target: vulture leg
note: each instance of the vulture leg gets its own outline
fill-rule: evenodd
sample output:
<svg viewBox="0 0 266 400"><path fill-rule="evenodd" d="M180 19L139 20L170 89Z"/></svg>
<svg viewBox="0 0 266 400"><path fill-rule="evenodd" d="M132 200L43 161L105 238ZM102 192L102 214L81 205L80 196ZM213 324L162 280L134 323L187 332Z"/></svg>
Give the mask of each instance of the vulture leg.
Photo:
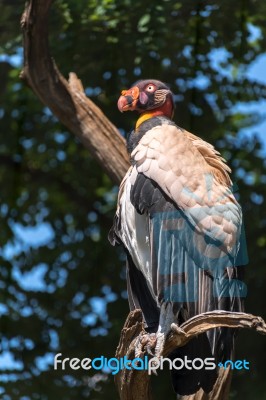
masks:
<svg viewBox="0 0 266 400"><path fill-rule="evenodd" d="M162 354L165 341L167 335L171 330L171 326L175 318L172 309L171 303L167 303L162 305L160 316L158 329L156 333L149 333L145 332L140 334L136 344L135 353L135 358L139 357L145 352L146 352L153 357L157 357L159 358Z"/></svg>
<svg viewBox="0 0 266 400"><path fill-rule="evenodd" d="M167 335L171 330L171 324L176 320L174 315L173 313L173 309L172 305L169 301L168 303L164 303L161 308L159 324L158 330L156 334L156 341L155 352L154 356L156 357L160 357L162 353L165 341Z"/></svg>

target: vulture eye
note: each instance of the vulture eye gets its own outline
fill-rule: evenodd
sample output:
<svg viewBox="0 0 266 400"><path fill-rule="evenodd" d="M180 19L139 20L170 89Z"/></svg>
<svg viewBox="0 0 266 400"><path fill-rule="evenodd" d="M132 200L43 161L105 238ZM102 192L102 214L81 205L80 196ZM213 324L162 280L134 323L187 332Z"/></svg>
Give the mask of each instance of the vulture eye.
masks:
<svg viewBox="0 0 266 400"><path fill-rule="evenodd" d="M148 84L146 88L147 91L150 92L154 92L156 88L155 85L151 84Z"/></svg>

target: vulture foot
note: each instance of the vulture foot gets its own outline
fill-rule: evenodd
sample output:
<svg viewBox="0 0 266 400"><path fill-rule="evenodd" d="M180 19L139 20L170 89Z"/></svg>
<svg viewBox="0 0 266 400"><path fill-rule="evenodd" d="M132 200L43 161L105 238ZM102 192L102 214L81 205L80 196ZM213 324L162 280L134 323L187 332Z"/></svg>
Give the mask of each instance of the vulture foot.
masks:
<svg viewBox="0 0 266 400"><path fill-rule="evenodd" d="M164 345L164 341L165 335L161 333L141 333L138 338L136 343L135 350L135 356L136 358L140 358L146 353L151 356L154 357L160 357Z"/></svg>

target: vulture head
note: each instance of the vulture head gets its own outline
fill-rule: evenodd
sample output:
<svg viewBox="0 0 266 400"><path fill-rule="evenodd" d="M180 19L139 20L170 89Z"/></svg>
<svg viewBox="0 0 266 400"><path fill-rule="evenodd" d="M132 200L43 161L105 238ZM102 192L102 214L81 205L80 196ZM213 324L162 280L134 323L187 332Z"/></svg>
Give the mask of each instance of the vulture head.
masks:
<svg viewBox="0 0 266 400"><path fill-rule="evenodd" d="M117 104L119 111L123 112L126 111L136 111L141 114L146 113L152 114L152 116L164 115L169 118L173 117L174 110L174 106L173 95L171 91L167 85L160 81L156 80L149 79L147 80L141 80L136 82L131 88L127 90L123 90Z"/></svg>

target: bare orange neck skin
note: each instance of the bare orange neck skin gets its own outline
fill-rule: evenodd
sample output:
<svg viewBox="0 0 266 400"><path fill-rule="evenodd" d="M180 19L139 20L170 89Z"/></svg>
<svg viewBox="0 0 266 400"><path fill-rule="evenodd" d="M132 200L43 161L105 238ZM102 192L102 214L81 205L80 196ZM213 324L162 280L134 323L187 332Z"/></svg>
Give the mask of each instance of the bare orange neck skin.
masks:
<svg viewBox="0 0 266 400"><path fill-rule="evenodd" d="M173 113L173 107L172 103L170 99L167 99L165 103L162 106L146 112L141 113L141 114L136 123L135 130L137 131L140 125L145 121L151 118L158 116L164 116L171 119L173 118L174 111Z"/></svg>

